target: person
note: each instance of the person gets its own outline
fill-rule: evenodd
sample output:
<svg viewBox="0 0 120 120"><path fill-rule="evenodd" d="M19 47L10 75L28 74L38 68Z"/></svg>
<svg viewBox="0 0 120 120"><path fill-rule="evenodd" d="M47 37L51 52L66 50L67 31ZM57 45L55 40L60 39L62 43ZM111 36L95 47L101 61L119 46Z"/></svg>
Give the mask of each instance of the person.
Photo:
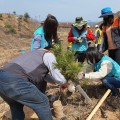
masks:
<svg viewBox="0 0 120 120"><path fill-rule="evenodd" d="M83 78L87 79L102 80L103 85L104 85L112 91L113 95L118 96L120 96L119 90L116 88L120 88L120 65L111 58L106 55L105 55L98 51L96 47L89 47L86 52L86 59L89 65L90 64L94 66L94 72L87 73L83 74L85 73L79 73L78 75L78 79L83 79Z"/></svg>
<svg viewBox="0 0 120 120"><path fill-rule="evenodd" d="M90 29L87 29L87 21L84 21L82 17L76 17L75 23L73 23L68 36L68 42L72 42L72 46L71 50L76 51L75 55L77 60L79 61L77 62L84 62L85 56L85 51L86 51L88 46L87 41L90 40L94 40L94 36Z"/></svg>
<svg viewBox="0 0 120 120"><path fill-rule="evenodd" d="M40 120L52 120L52 115L50 109L49 102L47 96L44 94L46 89L47 83L48 82L52 83L56 83L60 85L62 87L66 87L67 85L67 83L65 77L59 72L61 71L54 67L54 63L56 63L56 59L53 53L49 52L48 50L42 49L38 49L36 50L30 51L20 55L12 60L2 68L0 70L0 96L9 104L12 116L12 120L24 120L25 116L23 111L23 107L24 105L29 107L35 111L38 116ZM50 71L51 75L49 73ZM52 76L52 80L51 78ZM50 81L49 79L50 77Z"/></svg>
<svg viewBox="0 0 120 120"><path fill-rule="evenodd" d="M120 65L120 56L119 58L120 52L120 43L116 44L116 41L113 39L116 39L117 36L119 36L119 31L117 34L113 35L112 33L117 30L118 30L119 22L118 23L119 19L117 16L115 19L114 14L115 13L113 13L111 8L110 7L106 7L101 10L101 14L99 18L103 18L103 24L102 28L103 36L103 42L101 48L102 46L102 52L106 52L104 51L108 50L108 53L109 57L110 57L114 60ZM117 41L119 41L120 37L118 39Z"/></svg>
<svg viewBox="0 0 120 120"><path fill-rule="evenodd" d="M95 40L97 47L97 49L100 50L100 48L102 41L102 32L98 25L95 25L95 34L96 42Z"/></svg>
<svg viewBox="0 0 120 120"><path fill-rule="evenodd" d="M52 16L54 15L48 14L47 17L42 26L39 27L35 30L33 38L32 37L31 48L30 47L31 51L37 49L42 48L49 49L53 46L52 44L54 40L55 43L59 43L59 40L57 34L58 22L56 18L57 17Z"/></svg>

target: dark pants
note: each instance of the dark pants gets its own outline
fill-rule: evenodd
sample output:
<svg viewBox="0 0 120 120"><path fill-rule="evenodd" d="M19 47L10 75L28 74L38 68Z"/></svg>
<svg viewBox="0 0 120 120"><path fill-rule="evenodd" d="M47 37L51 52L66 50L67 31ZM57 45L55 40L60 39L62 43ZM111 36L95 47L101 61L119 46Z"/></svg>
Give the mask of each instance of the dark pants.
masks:
<svg viewBox="0 0 120 120"><path fill-rule="evenodd" d="M120 49L116 49L114 50L110 50L108 51L109 57L110 57L114 60L120 65Z"/></svg>
<svg viewBox="0 0 120 120"><path fill-rule="evenodd" d="M21 76L19 76L15 74L5 71L0 70L0 96L9 104L12 116L12 120L24 120L25 114L24 116L23 107L25 105L29 107L35 111L38 116L40 120L52 120L52 115L51 113L49 104L47 96L42 93L37 87L30 82L26 80Z"/></svg>
<svg viewBox="0 0 120 120"><path fill-rule="evenodd" d="M111 89L113 94L118 94L118 92L117 88L120 88L120 78L110 77L105 77L103 80L103 85L104 85L109 89Z"/></svg>

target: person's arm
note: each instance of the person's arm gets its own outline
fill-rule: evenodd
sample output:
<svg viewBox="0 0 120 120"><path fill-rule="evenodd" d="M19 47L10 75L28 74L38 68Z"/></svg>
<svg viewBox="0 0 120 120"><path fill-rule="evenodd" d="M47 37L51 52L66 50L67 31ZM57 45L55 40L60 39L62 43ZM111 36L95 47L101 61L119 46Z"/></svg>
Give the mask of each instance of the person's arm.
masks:
<svg viewBox="0 0 120 120"><path fill-rule="evenodd" d="M45 53L43 57L44 64L47 66L51 74L55 81L55 83L60 84L61 85L66 83L67 82L64 76L61 74L59 69L55 68L54 63L56 63L56 59L54 55L52 53L48 52L49 53Z"/></svg>
<svg viewBox="0 0 120 120"><path fill-rule="evenodd" d="M74 42L75 39L77 39L77 37L74 37L72 32L72 28L71 28L69 33L68 36L68 42Z"/></svg>
<svg viewBox="0 0 120 120"><path fill-rule="evenodd" d="M95 37L91 30L89 28L87 31L86 38L90 40L94 40L95 38Z"/></svg>
<svg viewBox="0 0 120 120"><path fill-rule="evenodd" d="M95 80L104 78L106 76L111 72L112 68L112 63L110 61L106 60L102 62L100 69L96 72L86 73L84 77L87 79L95 79Z"/></svg>

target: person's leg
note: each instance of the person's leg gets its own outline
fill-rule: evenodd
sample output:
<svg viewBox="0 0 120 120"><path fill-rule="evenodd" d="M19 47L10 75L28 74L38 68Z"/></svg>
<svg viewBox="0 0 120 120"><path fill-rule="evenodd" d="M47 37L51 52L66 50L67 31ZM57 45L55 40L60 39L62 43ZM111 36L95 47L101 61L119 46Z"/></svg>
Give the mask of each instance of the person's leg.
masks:
<svg viewBox="0 0 120 120"><path fill-rule="evenodd" d="M107 88L111 89L113 94L120 94L117 92L119 92L117 88L120 88L120 79L119 78L109 77L105 77L103 80L103 86L104 84Z"/></svg>
<svg viewBox="0 0 120 120"><path fill-rule="evenodd" d="M24 120L25 116L23 109L23 107L24 105L13 100L2 94L0 94L1 97L7 102L10 107L11 112L12 120Z"/></svg>
<svg viewBox="0 0 120 120"><path fill-rule="evenodd" d="M33 109L37 114L40 120L52 120L52 116L50 108L49 103L47 96L42 93L37 87L30 82L19 76L5 71L1 74L0 75L0 91L1 89L0 93L1 93L9 98L13 100L29 107ZM15 111L15 105L13 109L13 106L11 106L13 111L14 109ZM15 115L12 117L15 118ZM21 108L22 110L22 107Z"/></svg>

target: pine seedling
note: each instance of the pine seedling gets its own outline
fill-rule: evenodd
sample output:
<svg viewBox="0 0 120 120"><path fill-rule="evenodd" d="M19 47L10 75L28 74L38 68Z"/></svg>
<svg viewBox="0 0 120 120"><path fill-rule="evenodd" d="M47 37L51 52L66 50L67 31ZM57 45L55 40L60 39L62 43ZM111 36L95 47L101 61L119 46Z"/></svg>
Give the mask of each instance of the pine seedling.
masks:
<svg viewBox="0 0 120 120"><path fill-rule="evenodd" d="M73 81L77 80L77 76L78 74L81 70L83 65L82 64L82 63L75 61L75 52L73 51L68 50L64 50L62 46L62 43L58 44L60 45L56 44L58 45L55 44L53 49L52 50L56 57L57 63L54 64L56 68L60 69L62 74L64 75L67 80L69 80Z"/></svg>

